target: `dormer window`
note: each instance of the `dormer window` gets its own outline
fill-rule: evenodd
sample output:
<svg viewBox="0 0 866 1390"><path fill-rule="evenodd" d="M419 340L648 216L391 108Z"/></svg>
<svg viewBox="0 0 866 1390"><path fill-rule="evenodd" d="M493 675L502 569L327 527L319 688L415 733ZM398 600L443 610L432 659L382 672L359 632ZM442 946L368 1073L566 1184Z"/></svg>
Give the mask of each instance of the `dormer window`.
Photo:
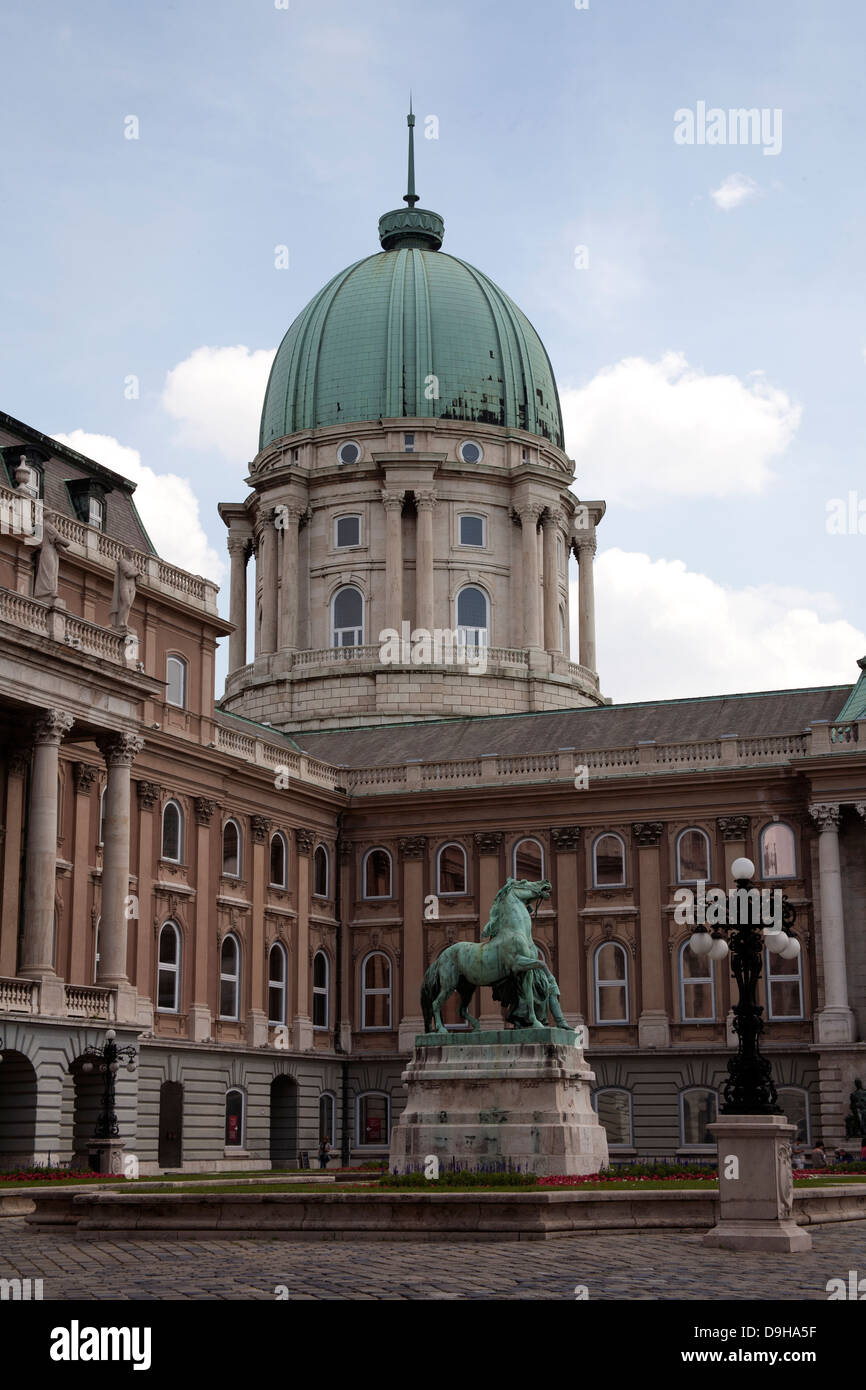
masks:
<svg viewBox="0 0 866 1390"><path fill-rule="evenodd" d="M100 530L105 530L106 510L105 487L89 478L67 480L66 485L77 519Z"/></svg>
<svg viewBox="0 0 866 1390"><path fill-rule="evenodd" d="M9 485L13 488L25 487L32 497L44 498L44 465L48 455L33 448L19 445L10 445L2 450Z"/></svg>

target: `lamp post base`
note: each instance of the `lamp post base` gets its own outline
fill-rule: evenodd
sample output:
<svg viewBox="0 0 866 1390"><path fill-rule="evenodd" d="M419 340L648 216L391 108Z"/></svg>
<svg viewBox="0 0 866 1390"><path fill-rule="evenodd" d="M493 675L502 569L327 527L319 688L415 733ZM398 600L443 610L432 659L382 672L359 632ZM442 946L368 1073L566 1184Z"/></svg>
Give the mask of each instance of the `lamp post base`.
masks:
<svg viewBox="0 0 866 1390"><path fill-rule="evenodd" d="M703 1237L703 1244L720 1248L748 1251L806 1251L812 1248L811 1235L793 1220L793 1178L790 1148L797 1128L781 1115L735 1115L727 1114L709 1127L718 1144L720 1213L717 1225Z"/></svg>

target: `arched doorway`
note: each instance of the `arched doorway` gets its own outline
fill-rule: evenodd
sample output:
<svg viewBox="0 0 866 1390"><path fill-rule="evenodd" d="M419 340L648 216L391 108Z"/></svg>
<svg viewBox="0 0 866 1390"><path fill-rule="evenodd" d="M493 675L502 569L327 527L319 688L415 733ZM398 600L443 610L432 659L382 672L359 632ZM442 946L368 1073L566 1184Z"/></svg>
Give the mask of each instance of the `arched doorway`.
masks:
<svg viewBox="0 0 866 1390"><path fill-rule="evenodd" d="M36 1073L30 1061L20 1052L6 1049L0 1058L0 1170L7 1171L29 1166L33 1162L35 1151L37 1094Z"/></svg>
<svg viewBox="0 0 866 1390"><path fill-rule="evenodd" d="M183 1139L183 1087L181 1083L168 1081L163 1083L160 1088L158 1143L158 1164L161 1169L179 1169L182 1165Z"/></svg>
<svg viewBox="0 0 866 1390"><path fill-rule="evenodd" d="M296 1167L298 1163L297 1140L297 1084L292 1078L284 1075L273 1079L270 1089L270 1160L273 1168Z"/></svg>

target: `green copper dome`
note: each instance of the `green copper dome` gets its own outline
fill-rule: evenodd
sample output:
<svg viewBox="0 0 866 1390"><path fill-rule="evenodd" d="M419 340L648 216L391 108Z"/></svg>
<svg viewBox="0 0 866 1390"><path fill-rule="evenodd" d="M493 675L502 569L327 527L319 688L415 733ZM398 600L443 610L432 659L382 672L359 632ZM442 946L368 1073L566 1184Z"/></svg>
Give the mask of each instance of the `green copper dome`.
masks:
<svg viewBox="0 0 866 1390"><path fill-rule="evenodd" d="M378 221L382 251L359 261L333 278L310 302L291 325L276 354L265 395L260 432L260 448L297 431L403 417L429 417L513 427L537 434L562 447L563 427L557 391L550 363L540 338L518 307L488 278L467 263L440 251L445 223L437 213L418 207L414 170L414 118L410 104L409 131L407 207L388 212Z"/></svg>
<svg viewBox="0 0 866 1390"><path fill-rule="evenodd" d="M436 250L408 225L399 233L389 221L384 231L397 245L361 260L335 276L310 302L291 325L278 350L266 390L261 422L260 447L295 431L395 417L433 417L521 428L562 446L563 432L558 395L548 356L538 334L515 303L485 275L462 260ZM403 217L436 217L419 209ZM385 214L383 224L401 214Z"/></svg>

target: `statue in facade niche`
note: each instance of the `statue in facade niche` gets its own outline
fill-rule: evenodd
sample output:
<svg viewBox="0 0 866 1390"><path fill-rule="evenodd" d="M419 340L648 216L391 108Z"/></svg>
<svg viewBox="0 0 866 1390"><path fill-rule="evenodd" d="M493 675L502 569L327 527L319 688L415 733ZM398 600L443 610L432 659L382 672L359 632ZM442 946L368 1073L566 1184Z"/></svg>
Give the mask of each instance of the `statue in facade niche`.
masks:
<svg viewBox="0 0 866 1390"><path fill-rule="evenodd" d="M59 581L59 549L69 549L69 542L63 538L58 530L47 518L43 517L42 524L42 542L40 547L33 593L33 597L45 601L57 598Z"/></svg>
<svg viewBox="0 0 866 1390"><path fill-rule="evenodd" d="M863 1086L862 1082L859 1078L855 1080L855 1089L850 1095L850 1112L845 1118L847 1137L852 1138L861 1137L866 1139L866 1090Z"/></svg>
<svg viewBox="0 0 866 1390"><path fill-rule="evenodd" d="M546 1027L548 1010L559 1027L569 1027L559 1007L559 991L555 978L542 959L532 936L532 919L526 905L550 897L551 885L548 880L532 881L509 878L497 894L480 942L456 942L446 947L426 971L422 984L421 1003L426 1032L448 1032L441 1018L441 1009L451 994L458 991L461 1000L459 1014L476 1031L481 1023L468 1012L468 1006L478 985L492 985L494 997L508 1008L508 1021L523 1029Z"/></svg>
<svg viewBox="0 0 866 1390"><path fill-rule="evenodd" d="M137 570L131 549L125 548L117 562L110 614L110 623L113 628L125 629L128 624L129 615L135 598L136 590Z"/></svg>

